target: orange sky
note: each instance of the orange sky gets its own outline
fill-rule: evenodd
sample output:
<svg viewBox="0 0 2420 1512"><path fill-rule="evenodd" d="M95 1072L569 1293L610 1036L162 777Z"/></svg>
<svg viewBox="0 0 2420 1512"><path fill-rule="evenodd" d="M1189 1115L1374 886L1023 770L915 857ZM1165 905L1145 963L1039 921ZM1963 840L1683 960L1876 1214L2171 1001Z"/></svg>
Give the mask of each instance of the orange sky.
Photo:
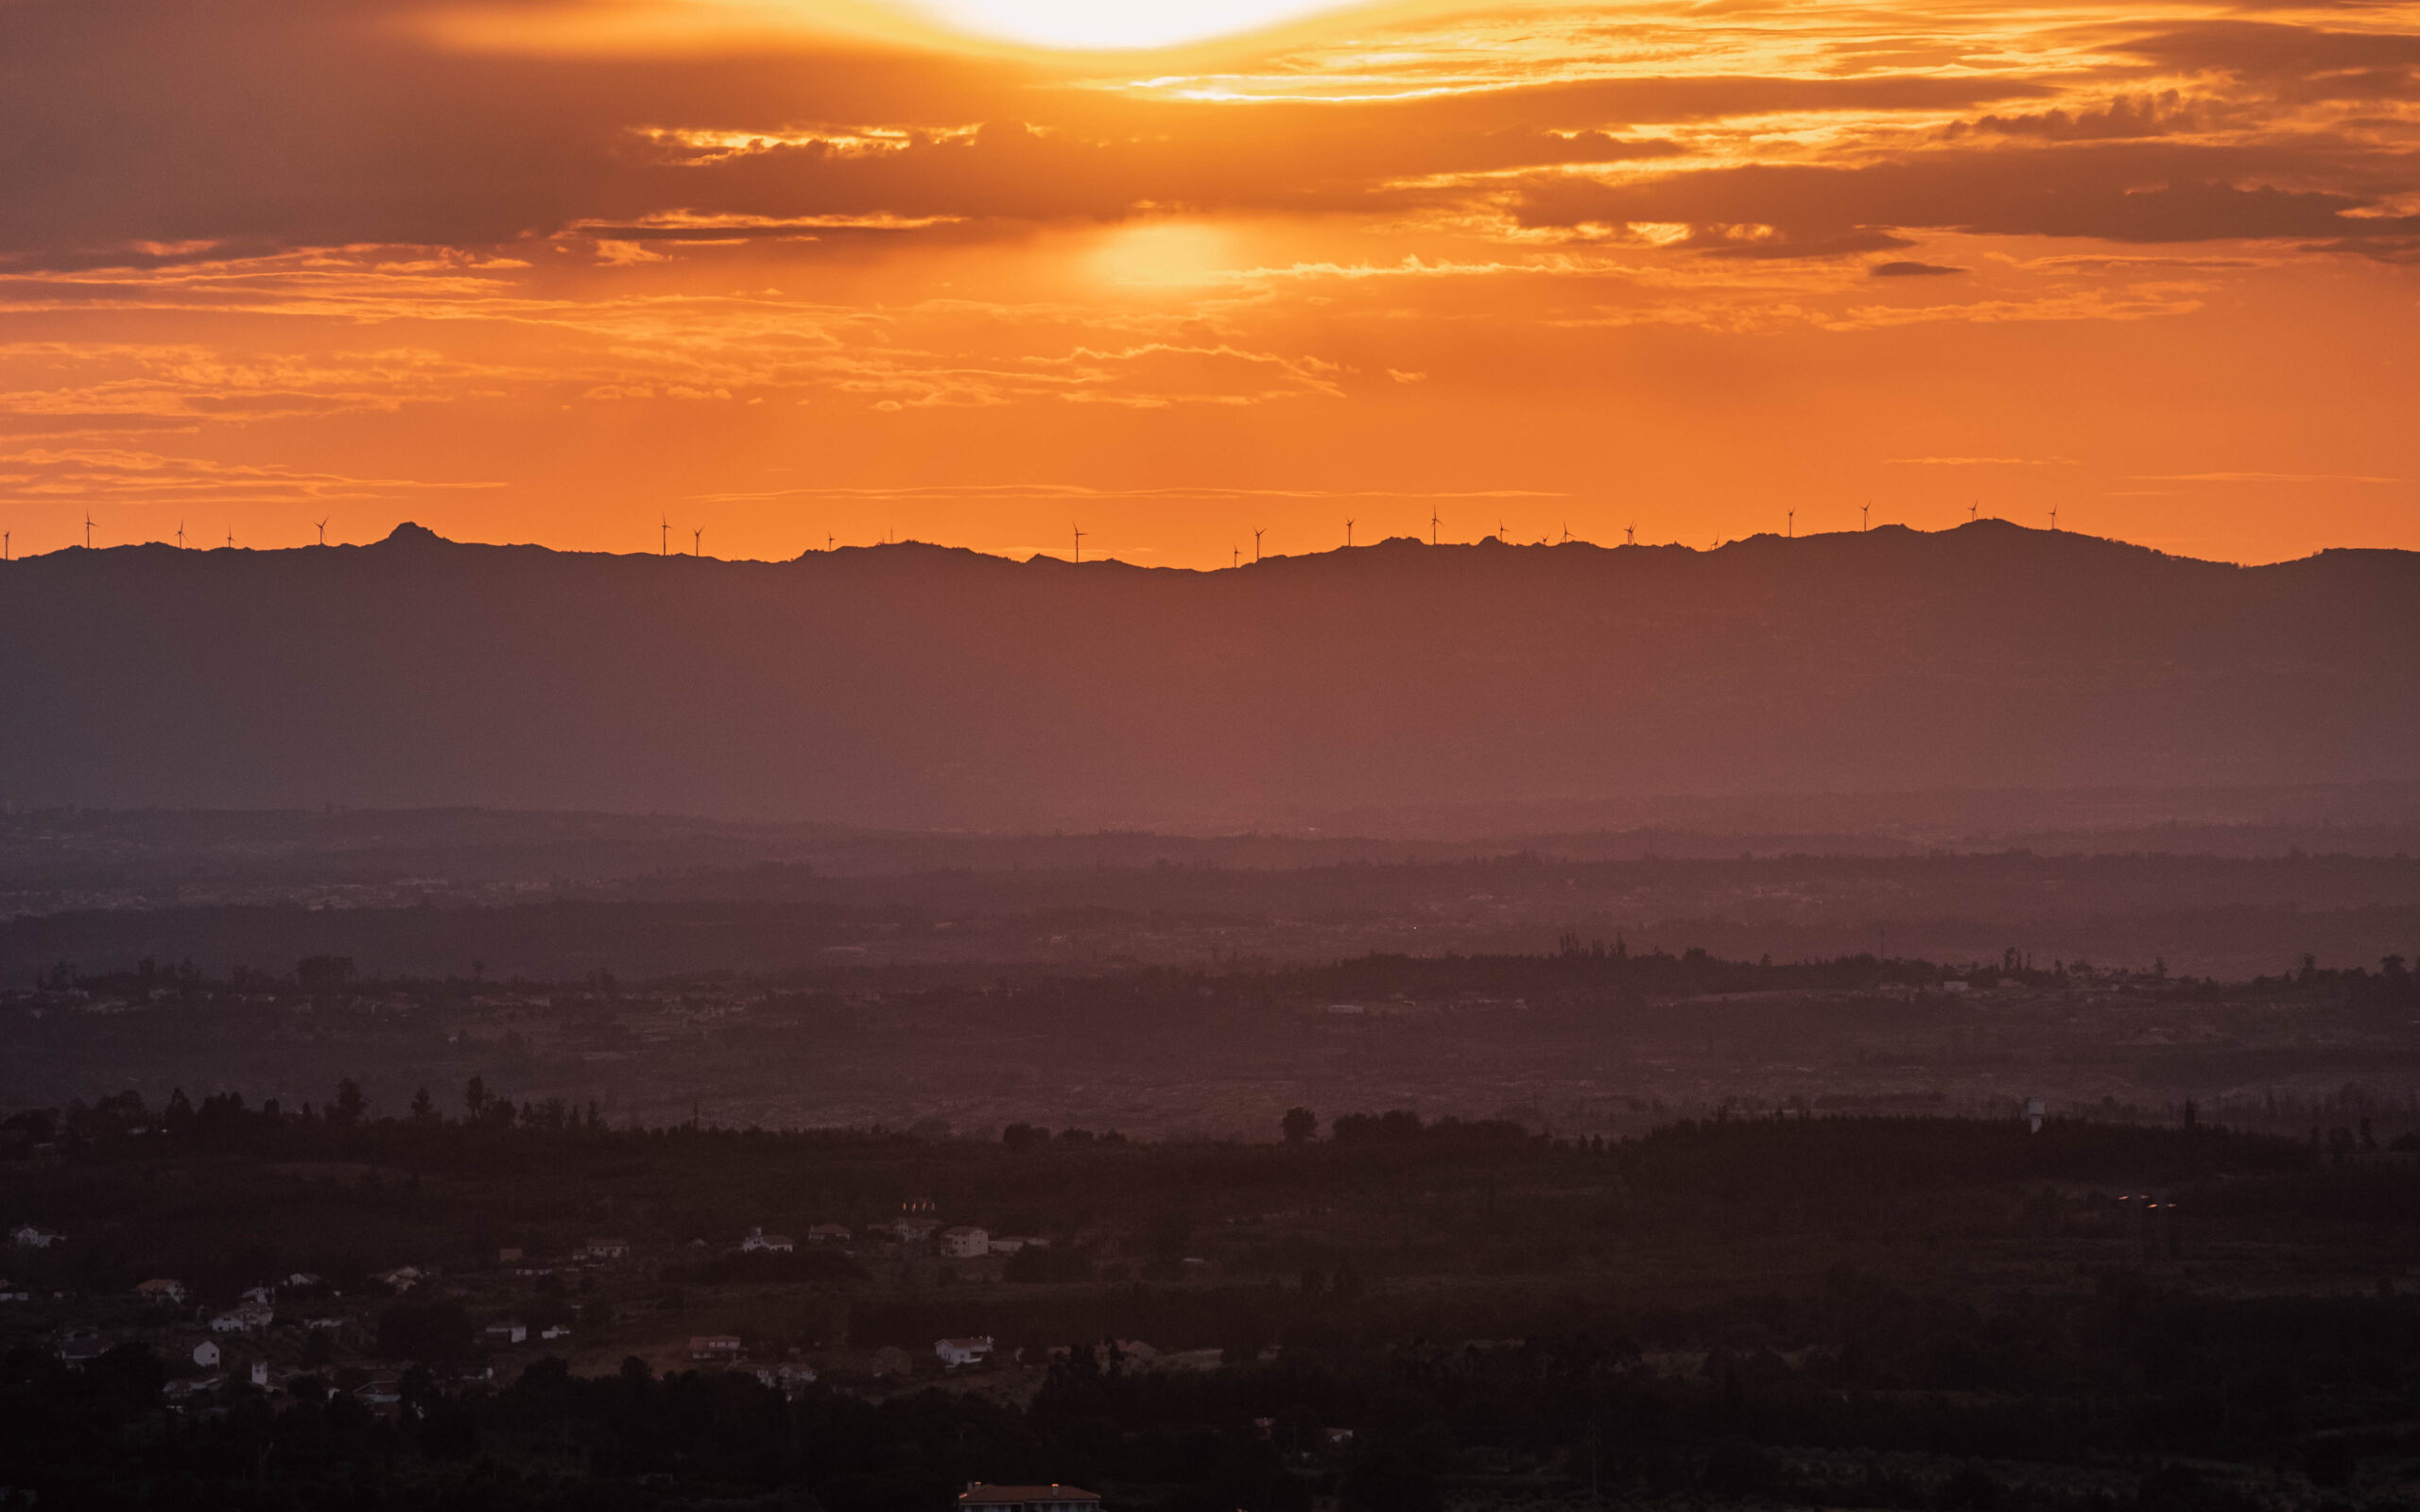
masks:
<svg viewBox="0 0 2420 1512"><path fill-rule="evenodd" d="M1013 38L1128 40L1138 23L1200 35L1295 6L959 0L924 13L816 0L18 0L0 9L0 524L15 555L132 540L267 546L374 539L407 518L459 538L630 551L701 541L708 555L774 557L894 534L1012 554L1084 550L1151 564L1223 565L1261 529L1270 554L1428 532L1656 541L1855 528L1862 517L1939 528L1980 511L2205 556L2266 561L2336 545L2420 545L2420 5L1585 4L1341 10L1167 51L1049 51Z"/></svg>

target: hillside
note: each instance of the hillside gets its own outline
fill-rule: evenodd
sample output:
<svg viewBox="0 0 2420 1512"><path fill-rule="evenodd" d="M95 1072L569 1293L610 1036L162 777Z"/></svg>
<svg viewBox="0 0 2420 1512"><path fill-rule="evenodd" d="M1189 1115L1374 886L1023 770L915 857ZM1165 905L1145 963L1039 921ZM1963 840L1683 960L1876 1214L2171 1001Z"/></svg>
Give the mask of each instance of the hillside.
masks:
<svg viewBox="0 0 2420 1512"><path fill-rule="evenodd" d="M1787 541L1763 536L1706 553L1673 547L1380 545L1206 573L992 558L920 544L841 550L772 564L457 544L407 524L376 545L276 551L70 550L0 566L0 632L19 653L0 662L0 799L21 805L490 805L986 827L1254 821L1367 805L1532 801L1660 793L2363 782L2420 778L2420 556L2344 551L2257 569L2183 559L2107 541L1985 522L1933 535L1894 528Z"/></svg>

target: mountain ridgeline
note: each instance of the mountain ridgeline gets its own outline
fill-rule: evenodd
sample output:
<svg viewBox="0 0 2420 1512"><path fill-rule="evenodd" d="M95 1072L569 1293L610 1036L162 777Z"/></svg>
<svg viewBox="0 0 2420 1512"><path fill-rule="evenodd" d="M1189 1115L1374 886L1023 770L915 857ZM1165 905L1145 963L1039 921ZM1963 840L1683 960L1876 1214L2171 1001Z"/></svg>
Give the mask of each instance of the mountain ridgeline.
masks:
<svg viewBox="0 0 2420 1512"><path fill-rule="evenodd" d="M374 545L272 551L78 548L0 566L0 799L22 805L497 805L982 827L1256 822L1368 805L1583 799L1616 794L2359 782L2420 778L2420 554L2348 550L2256 569L2185 559L2113 541L1985 522L1933 535L1896 527L1794 540L1759 537L1704 553L1678 547L1384 544L1205 572L1001 558L912 542L751 563L454 543L409 524Z"/></svg>

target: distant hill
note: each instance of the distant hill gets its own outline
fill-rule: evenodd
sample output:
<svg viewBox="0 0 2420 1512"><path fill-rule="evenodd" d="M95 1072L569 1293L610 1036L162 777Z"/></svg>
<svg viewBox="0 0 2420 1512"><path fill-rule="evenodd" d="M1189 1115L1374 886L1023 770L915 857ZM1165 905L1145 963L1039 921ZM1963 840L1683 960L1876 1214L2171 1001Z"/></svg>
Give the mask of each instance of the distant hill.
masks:
<svg viewBox="0 0 2420 1512"><path fill-rule="evenodd" d="M2108 541L1983 522L1936 535L1894 528L1721 547L1430 546L1408 540L1208 573L994 558L918 543L838 551L773 564L458 544L408 524L376 545L266 552L80 548L0 565L0 799L20 805L483 805L1000 828L1257 821L1392 805L1526 804L1646 794L2353 782L2420 778L2420 555L2345 550L2258 569L2183 559Z"/></svg>

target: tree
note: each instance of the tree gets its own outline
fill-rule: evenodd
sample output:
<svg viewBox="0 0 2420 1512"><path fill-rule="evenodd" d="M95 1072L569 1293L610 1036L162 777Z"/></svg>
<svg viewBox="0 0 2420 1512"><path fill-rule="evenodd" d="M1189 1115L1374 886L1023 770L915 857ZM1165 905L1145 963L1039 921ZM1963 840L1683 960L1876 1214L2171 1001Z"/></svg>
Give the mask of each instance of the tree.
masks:
<svg viewBox="0 0 2420 1512"><path fill-rule="evenodd" d="M1286 1143L1299 1144L1308 1142L1317 1131L1319 1121L1313 1112L1305 1108L1296 1107L1287 1111L1281 1119L1280 1127Z"/></svg>
<svg viewBox="0 0 2420 1512"><path fill-rule="evenodd" d="M425 1087L417 1090L410 1106L410 1115L413 1123L424 1125L436 1122L437 1116L430 1094Z"/></svg>
<svg viewBox="0 0 2420 1512"><path fill-rule="evenodd" d="M480 1120L487 1099L487 1094L483 1078L475 1074L466 1085L465 1102L469 1116L469 1122L475 1123Z"/></svg>
<svg viewBox="0 0 2420 1512"><path fill-rule="evenodd" d="M336 1097L327 1108L327 1121L339 1129L354 1127L360 1123L367 1110L367 1103L360 1083L350 1077L339 1080Z"/></svg>

